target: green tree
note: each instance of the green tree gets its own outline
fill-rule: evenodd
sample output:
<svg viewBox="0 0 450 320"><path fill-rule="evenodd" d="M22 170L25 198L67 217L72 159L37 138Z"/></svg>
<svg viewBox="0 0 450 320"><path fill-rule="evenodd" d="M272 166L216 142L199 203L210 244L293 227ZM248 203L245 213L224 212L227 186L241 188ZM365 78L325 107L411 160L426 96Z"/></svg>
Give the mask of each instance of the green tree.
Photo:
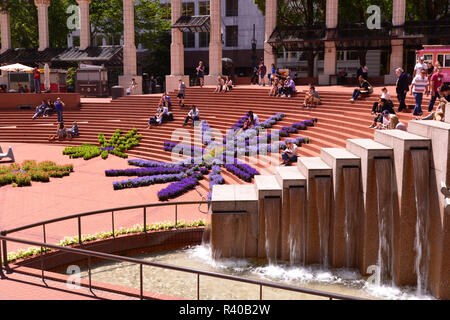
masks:
<svg viewBox="0 0 450 320"><path fill-rule="evenodd" d="M14 1L0 0L0 6L10 14L11 24L11 34L13 47L30 48L35 48L39 46L38 21L37 8L34 3L34 0L16 0ZM51 47L65 47L67 43L67 35L69 31L66 25L66 21L68 16L65 12L67 4L70 0L52 0L49 9L49 39Z"/></svg>

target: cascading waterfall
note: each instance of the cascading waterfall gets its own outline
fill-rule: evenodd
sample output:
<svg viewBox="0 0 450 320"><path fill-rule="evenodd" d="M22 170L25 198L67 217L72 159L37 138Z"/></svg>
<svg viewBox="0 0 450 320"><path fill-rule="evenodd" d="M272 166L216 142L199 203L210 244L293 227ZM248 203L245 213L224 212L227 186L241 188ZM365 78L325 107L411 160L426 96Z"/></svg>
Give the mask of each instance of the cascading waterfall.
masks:
<svg viewBox="0 0 450 320"><path fill-rule="evenodd" d="M345 200L345 226L346 248L346 267L354 267L356 264L356 244L357 240L356 235L357 220L360 177L360 171L359 167L344 167L343 170Z"/></svg>
<svg viewBox="0 0 450 320"><path fill-rule="evenodd" d="M316 202L318 217L319 226L320 248L321 263L323 267L327 268L328 264L329 256L328 251L330 220L330 212L331 188L331 179L328 175L324 177L315 177L316 189Z"/></svg>
<svg viewBox="0 0 450 320"><path fill-rule="evenodd" d="M411 149L412 158L414 173L414 184L417 216L415 246L416 253L415 268L417 275L417 293L419 296L425 294L427 290L429 263L429 248L428 240L429 218L429 172L430 168L429 149Z"/></svg>
<svg viewBox="0 0 450 320"><path fill-rule="evenodd" d="M377 280L377 285L379 286L385 284L393 285L393 268L394 258L393 245L394 241L393 210L392 185L392 160L389 158L380 158L375 160L375 170L377 194L378 218L379 239L378 260L378 264L379 270Z"/></svg>
<svg viewBox="0 0 450 320"><path fill-rule="evenodd" d="M306 191L304 187L292 187L289 189L291 205L290 214L289 237L290 260L290 264L293 265L304 264L305 260L306 241L305 232L305 224L303 219L304 215L304 204L306 197ZM295 212L292 207L294 202L300 203L299 210Z"/></svg>
<svg viewBox="0 0 450 320"><path fill-rule="evenodd" d="M265 226L265 242L266 254L269 264L272 265L277 263L278 251L279 240L280 234L280 203L281 199L278 197L266 197L264 200Z"/></svg>

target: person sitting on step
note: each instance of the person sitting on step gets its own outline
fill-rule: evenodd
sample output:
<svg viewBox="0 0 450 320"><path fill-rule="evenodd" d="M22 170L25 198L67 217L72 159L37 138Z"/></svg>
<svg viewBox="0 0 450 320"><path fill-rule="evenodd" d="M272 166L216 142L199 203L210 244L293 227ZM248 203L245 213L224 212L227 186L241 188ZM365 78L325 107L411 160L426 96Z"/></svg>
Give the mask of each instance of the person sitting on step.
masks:
<svg viewBox="0 0 450 320"><path fill-rule="evenodd" d="M63 140L67 137L67 132L66 130L63 122L61 122L58 124L58 128L55 135L50 136L48 140L51 141L58 140L62 141Z"/></svg>
<svg viewBox="0 0 450 320"><path fill-rule="evenodd" d="M35 120L40 115L44 113L47 105L46 104L45 100L42 100L41 104L36 107L36 112L34 116L33 115L32 120Z"/></svg>
<svg viewBox="0 0 450 320"><path fill-rule="evenodd" d="M244 131L251 128L251 127L259 125L259 118L254 112L250 110L248 113L248 118L245 122L243 128Z"/></svg>
<svg viewBox="0 0 450 320"><path fill-rule="evenodd" d="M287 80L280 79L280 84L278 90L278 97L285 98L288 92L287 87Z"/></svg>
<svg viewBox="0 0 450 320"><path fill-rule="evenodd" d="M319 91L316 91L315 87L311 85L308 91L307 93L306 91L303 107L306 108L306 107L311 108L315 107L321 103L320 96L318 92Z"/></svg>
<svg viewBox="0 0 450 320"><path fill-rule="evenodd" d="M221 92L225 93L231 91L233 87L233 82L230 76L227 76L223 87L223 91Z"/></svg>
<svg viewBox="0 0 450 320"><path fill-rule="evenodd" d="M292 163L293 163L297 162L298 158L298 146L291 141L289 139L286 143L286 148L284 152L283 150L282 157L283 160L282 165L288 166Z"/></svg>
<svg viewBox="0 0 450 320"><path fill-rule="evenodd" d="M401 122L400 121L397 115L390 115L390 124L389 128L392 130L398 130L407 131L407 127Z"/></svg>
<svg viewBox="0 0 450 320"><path fill-rule="evenodd" d="M151 125L159 125L163 123L164 119L168 116L169 112L168 108L167 107L163 105L159 105L157 110L154 116L149 119L147 130L151 128Z"/></svg>
<svg viewBox="0 0 450 320"><path fill-rule="evenodd" d="M55 106L50 98L49 100L48 98L46 105L46 106L43 117L50 117L53 112L55 112Z"/></svg>
<svg viewBox="0 0 450 320"><path fill-rule="evenodd" d="M74 137L79 135L79 130L78 125L76 121L74 121L73 124L72 128L68 130L67 131L67 135L70 140Z"/></svg>
<svg viewBox="0 0 450 320"><path fill-rule="evenodd" d="M353 102L358 99L359 96L361 95L366 96L371 94L372 92L373 94L373 88L365 78L361 75L358 77L359 83L359 88L355 89L351 98L350 101Z"/></svg>
<svg viewBox="0 0 450 320"><path fill-rule="evenodd" d="M442 122L445 121L445 114L446 106L450 101L450 87L447 85L443 85L441 89L441 91L442 97L440 98L438 106L436 111L433 112L428 115L420 120L433 120Z"/></svg>
<svg viewBox="0 0 450 320"><path fill-rule="evenodd" d="M393 106L393 104L391 100L390 94L387 89L388 88L384 88L386 87L382 88L382 92L381 96L379 100L373 104L372 113L373 114L375 114L375 112L378 108L378 106L381 100L383 99L387 101L388 103L392 104L392 108Z"/></svg>
<svg viewBox="0 0 450 320"><path fill-rule="evenodd" d="M192 126L194 126L196 121L199 121L200 119L200 113L198 109L195 105L193 105L187 116L183 125L186 126L189 122L189 120L192 120Z"/></svg>
<svg viewBox="0 0 450 320"><path fill-rule="evenodd" d="M389 114L392 115L396 115L392 102L385 99L380 99L380 103L377 103L376 108L374 112L376 115L374 119L372 124L368 128L373 128L377 127L377 123L382 123L383 121L383 115L385 111Z"/></svg>
<svg viewBox="0 0 450 320"><path fill-rule="evenodd" d="M219 76L217 79L217 84L216 89L212 92L214 93L218 93L222 92L223 88L223 87L225 84L225 83L222 77Z"/></svg>
<svg viewBox="0 0 450 320"><path fill-rule="evenodd" d="M278 92L279 82L281 82L277 79L274 79L272 82L272 86L269 92L269 96L274 96L274 97L278 96Z"/></svg>
<svg viewBox="0 0 450 320"><path fill-rule="evenodd" d="M287 77L287 82L286 87L287 87L286 91L287 93L287 97L290 98L296 94L296 86L294 81L291 77Z"/></svg>

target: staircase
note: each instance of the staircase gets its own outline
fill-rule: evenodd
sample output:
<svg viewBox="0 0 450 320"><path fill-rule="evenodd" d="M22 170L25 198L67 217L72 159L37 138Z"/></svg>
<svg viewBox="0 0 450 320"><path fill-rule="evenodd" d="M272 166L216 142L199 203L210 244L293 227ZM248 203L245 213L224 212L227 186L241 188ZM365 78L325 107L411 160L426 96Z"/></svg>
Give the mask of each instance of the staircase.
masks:
<svg viewBox="0 0 450 320"><path fill-rule="evenodd" d="M305 93L299 93L294 99L268 97L269 89L259 88L235 88L227 94L212 94L213 88L187 88L185 103L188 106L197 105L201 113L201 120L207 120L211 128L218 129L225 135L226 131L249 110L253 110L263 121L279 112L285 113L286 117L271 129L278 129L296 122L316 118L320 121L314 126L289 137L304 136L311 138L311 144L302 146L300 155L310 157L319 156L322 148L345 147L346 139L363 138L372 138L374 130L367 128L373 118L370 112L373 103L379 98L374 96L351 104L348 93L320 91L323 104L313 110L301 108ZM160 98L156 95L142 96L126 96L108 103L82 103L80 110L69 110L64 112L66 127L70 128L73 121L77 121L80 129L80 136L71 141L53 142L57 145L79 145L83 143L97 144L97 136L101 132L108 138L119 128L125 131L136 127L143 136L140 146L128 151L129 157L171 162L170 152L163 152L163 142L169 140L173 131L181 127L189 108L177 105L176 92L171 92L170 96L173 104L172 110L175 121L147 130L147 123L150 116L154 114ZM47 138L56 131L56 116L31 120L35 110L21 111L11 109L0 111L0 142L35 143L48 143ZM263 174L274 174L274 169L260 161L255 167ZM231 184L243 182L231 174L224 172L225 182ZM401 121L407 123L411 118L411 114L399 114ZM414 104L413 98L408 96L407 104ZM188 126L184 128L193 135L193 128ZM207 182L203 182L202 187L208 189Z"/></svg>

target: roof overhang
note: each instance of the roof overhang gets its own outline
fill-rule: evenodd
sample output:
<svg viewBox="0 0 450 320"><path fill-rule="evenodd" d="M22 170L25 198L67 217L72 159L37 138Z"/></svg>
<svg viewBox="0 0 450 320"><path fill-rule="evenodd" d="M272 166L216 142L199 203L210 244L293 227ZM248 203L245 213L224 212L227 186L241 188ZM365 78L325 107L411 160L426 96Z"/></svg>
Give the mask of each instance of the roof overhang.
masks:
<svg viewBox="0 0 450 320"><path fill-rule="evenodd" d="M175 24L172 25L172 28L180 29L181 31L198 32L209 32L210 30L210 16L208 15L199 15L197 16L182 16L177 20Z"/></svg>

